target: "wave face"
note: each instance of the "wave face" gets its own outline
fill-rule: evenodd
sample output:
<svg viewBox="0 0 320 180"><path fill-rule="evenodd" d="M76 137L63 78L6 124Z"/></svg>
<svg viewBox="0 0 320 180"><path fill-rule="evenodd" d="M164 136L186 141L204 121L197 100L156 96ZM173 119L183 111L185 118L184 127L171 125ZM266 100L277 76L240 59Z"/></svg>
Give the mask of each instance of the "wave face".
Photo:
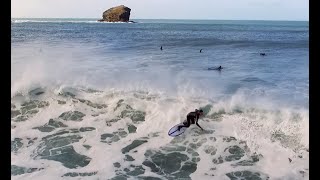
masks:
<svg viewBox="0 0 320 180"><path fill-rule="evenodd" d="M189 21L137 20L141 23L87 23L91 20L56 20L44 20L35 23L33 19L23 19L12 24L11 97L11 179L66 179L73 177L88 179L250 179L309 179L309 129L308 30L308 24L304 22L216 21ZM206 115L198 121L205 131L193 125L183 134L174 138L167 136L168 129L186 119L186 113L202 107ZM208 71L208 67L214 67L222 65L222 71ZM265 52L267 56L260 56L259 52Z"/></svg>

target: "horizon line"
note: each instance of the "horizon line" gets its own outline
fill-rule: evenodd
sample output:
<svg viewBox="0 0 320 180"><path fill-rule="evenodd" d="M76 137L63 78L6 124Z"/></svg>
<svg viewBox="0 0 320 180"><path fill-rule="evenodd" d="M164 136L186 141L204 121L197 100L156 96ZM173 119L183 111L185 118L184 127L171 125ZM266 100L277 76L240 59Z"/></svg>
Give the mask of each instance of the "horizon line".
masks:
<svg viewBox="0 0 320 180"><path fill-rule="evenodd" d="M277 20L271 19L272 20L268 19L177 19L161 18L163 19L155 18L133 18L130 20L208 20L225 21L300 21L309 22L309 20L287 20L281 19ZM79 17L75 18L67 17L11 17L11 19L31 19L29 18L36 19L95 19L99 20L99 18L87 17Z"/></svg>

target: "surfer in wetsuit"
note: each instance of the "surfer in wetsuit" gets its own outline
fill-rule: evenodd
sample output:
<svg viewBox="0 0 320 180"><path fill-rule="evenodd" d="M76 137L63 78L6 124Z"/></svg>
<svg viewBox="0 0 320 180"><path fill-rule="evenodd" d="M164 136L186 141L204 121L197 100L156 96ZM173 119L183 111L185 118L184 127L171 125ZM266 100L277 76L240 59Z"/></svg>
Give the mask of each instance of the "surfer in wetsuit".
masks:
<svg viewBox="0 0 320 180"><path fill-rule="evenodd" d="M209 67L208 70L216 70L221 71L222 68L223 70L223 67L221 66L217 67Z"/></svg>
<svg viewBox="0 0 320 180"><path fill-rule="evenodd" d="M203 128L198 124L198 120L200 116L203 116L203 110L199 109L201 110L196 109L195 112L191 112L187 114L187 121L183 123L185 125L178 126L178 130L179 130L183 127L187 127L188 128L191 124L195 124L200 128L203 130Z"/></svg>

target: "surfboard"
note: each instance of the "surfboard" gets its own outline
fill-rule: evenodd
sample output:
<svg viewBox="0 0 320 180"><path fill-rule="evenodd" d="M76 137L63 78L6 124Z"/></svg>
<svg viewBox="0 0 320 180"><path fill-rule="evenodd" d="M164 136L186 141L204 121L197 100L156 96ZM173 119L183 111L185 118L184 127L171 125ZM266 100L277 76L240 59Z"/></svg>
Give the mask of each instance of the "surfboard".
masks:
<svg viewBox="0 0 320 180"><path fill-rule="evenodd" d="M183 125L183 123L180 123L174 126L169 130L168 135L173 137L178 136L185 132L185 131L187 128L188 127L183 127L179 129L181 130L178 130L178 126Z"/></svg>
<svg viewBox="0 0 320 180"><path fill-rule="evenodd" d="M220 70L224 68L219 69L219 67L209 67L208 70Z"/></svg>

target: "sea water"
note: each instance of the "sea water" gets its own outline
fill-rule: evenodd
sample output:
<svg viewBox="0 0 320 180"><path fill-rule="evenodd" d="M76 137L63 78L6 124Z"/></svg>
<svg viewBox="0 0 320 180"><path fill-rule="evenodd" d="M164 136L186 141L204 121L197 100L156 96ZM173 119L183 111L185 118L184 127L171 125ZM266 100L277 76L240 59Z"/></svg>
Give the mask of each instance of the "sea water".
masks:
<svg viewBox="0 0 320 180"><path fill-rule="evenodd" d="M150 20L138 19L133 23L101 23L93 19L12 19L11 30L11 179L68 179L72 177L83 179L235 179L309 179L309 68L309 26L308 22L292 21L234 21L212 20ZM179 137L171 137L166 134L170 128L186 119L187 113L199 108L203 108L205 116L198 121L204 132L193 124ZM220 66L224 67L221 71L207 69Z"/></svg>

